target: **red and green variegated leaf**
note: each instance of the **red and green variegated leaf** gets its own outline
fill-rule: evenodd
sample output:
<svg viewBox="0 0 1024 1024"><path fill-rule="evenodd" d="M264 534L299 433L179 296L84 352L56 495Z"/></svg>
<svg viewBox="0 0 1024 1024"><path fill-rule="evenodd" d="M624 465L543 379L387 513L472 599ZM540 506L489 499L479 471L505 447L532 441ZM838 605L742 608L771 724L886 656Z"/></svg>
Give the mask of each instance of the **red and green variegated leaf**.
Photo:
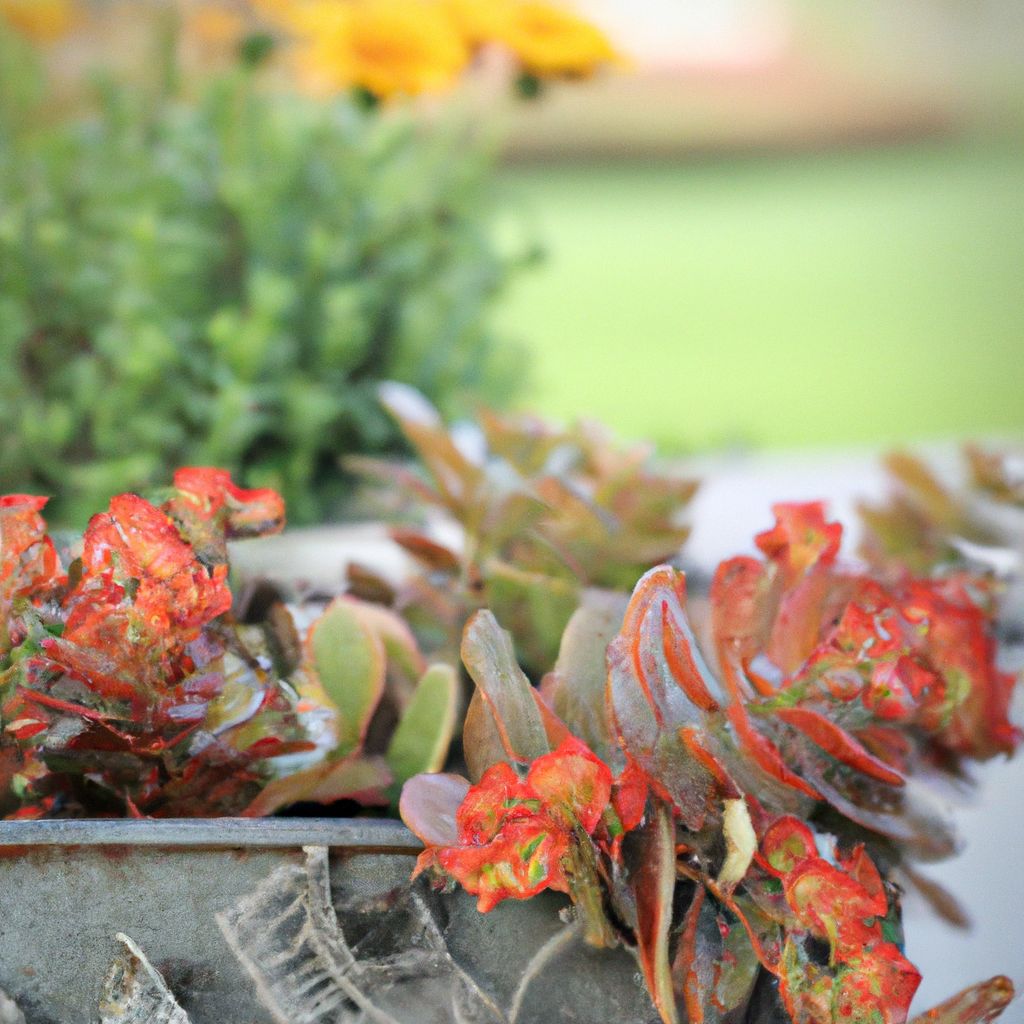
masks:
<svg viewBox="0 0 1024 1024"><path fill-rule="evenodd" d="M283 530L285 523L285 508L282 496L270 488L244 489L236 485L226 470L207 467L184 467L176 471L173 478L175 492L163 507L179 524L192 543L197 545L205 539L221 544L226 540L272 535Z"/></svg>
<svg viewBox="0 0 1024 1024"><path fill-rule="evenodd" d="M824 618L824 607L833 583L832 568L837 558L842 532L840 524L826 522L823 503L773 505L777 525L755 538L758 546L778 569L783 592L767 650L772 661L788 674L796 671L817 646Z"/></svg>
<svg viewBox="0 0 1024 1024"><path fill-rule="evenodd" d="M456 846L459 841L457 814L470 789L469 781L458 775L447 773L418 775L407 781L403 787L399 807L401 818L408 828L428 846Z"/></svg>
<svg viewBox="0 0 1024 1024"><path fill-rule="evenodd" d="M879 912L878 901L856 880L821 858L809 858L781 879L787 900L801 926L818 937L829 939L835 958L844 959L878 939L880 930L875 920Z"/></svg>
<svg viewBox="0 0 1024 1024"><path fill-rule="evenodd" d="M47 535L45 521L40 513L47 502L47 498L25 495L7 495L0 498L0 656L6 653L12 641L8 619L14 599L21 596L33 597L41 592L51 591L64 582L53 543Z"/></svg>
<svg viewBox="0 0 1024 1024"><path fill-rule="evenodd" d="M764 834L761 844L761 858L767 869L778 877L788 875L809 859L817 857L818 853L814 836L809 827L797 818L790 816L784 816L772 824Z"/></svg>
<svg viewBox="0 0 1024 1024"><path fill-rule="evenodd" d="M344 756L358 749L362 744L371 720L384 692L386 673L386 658L384 646L379 636L366 626L351 601L339 597L330 605L310 629L306 642L306 667L320 685L337 711L337 753Z"/></svg>
<svg viewBox="0 0 1024 1024"><path fill-rule="evenodd" d="M417 871L432 866L440 868L478 897L478 908L485 912L506 898L525 899L549 887L567 893L573 890L565 868L575 850L573 831L549 813L540 796L504 761L490 767L478 784L469 788L455 814L457 844L444 846L431 846L419 860ZM429 785L427 793L445 800L459 782L428 784L420 781L410 793L407 803L414 816L423 808L412 808L410 802Z"/></svg>
<svg viewBox="0 0 1024 1024"><path fill-rule="evenodd" d="M175 524L165 513L137 495L124 493L111 499L108 512L92 516L83 538L83 565L85 574L109 573L115 582L149 579L164 581L191 569L195 563L195 555L190 545L183 540Z"/></svg>
<svg viewBox="0 0 1024 1024"><path fill-rule="evenodd" d="M519 818L540 816L544 810L543 802L511 766L504 762L498 762L487 769L480 781L470 789L459 809L456 817L460 844L479 846L490 842L498 836L507 821Z"/></svg>
<svg viewBox="0 0 1024 1024"><path fill-rule="evenodd" d="M999 1018L1014 997L1015 993L1012 981L1004 976L997 976L968 988L933 1008L913 1018L910 1024L990 1024Z"/></svg>
<svg viewBox="0 0 1024 1024"><path fill-rule="evenodd" d="M862 844L858 844L849 854L837 853L837 861L842 870L857 882L872 901L871 911L875 916L884 917L888 911L888 900L881 875Z"/></svg>
<svg viewBox="0 0 1024 1024"><path fill-rule="evenodd" d="M569 828L579 826L588 834L593 833L611 798L612 776L610 769L579 740L569 737L554 751L533 761L527 776L527 782L543 801L545 809Z"/></svg>
<svg viewBox="0 0 1024 1024"><path fill-rule="evenodd" d="M676 875L675 866L675 828L671 811L665 804L657 801L637 834L638 841L632 851L630 883L634 893L637 919L637 955L653 1002L665 1024L678 1024L669 948Z"/></svg>
<svg viewBox="0 0 1024 1024"><path fill-rule="evenodd" d="M842 526L837 522L828 522L825 517L825 505L820 502L780 503L771 507L777 521L772 528L756 536L755 543L765 556L781 568L789 584L805 576L818 565L832 565L836 561L842 537Z"/></svg>
<svg viewBox="0 0 1024 1024"><path fill-rule="evenodd" d="M487 844L440 848L434 851L437 865L462 885L464 889L478 897L477 910L487 912L505 899L528 899L546 889L570 893L570 884L563 867L570 851L571 836L549 819L539 816L506 822L499 835Z"/></svg>
<svg viewBox="0 0 1024 1024"><path fill-rule="evenodd" d="M462 645L462 659L496 727L506 759L513 763L527 764L550 751L543 723L531 691L532 687L516 661L511 638L489 611L484 610L473 615L465 627ZM472 737L467 736L467 750Z"/></svg>
<svg viewBox="0 0 1024 1024"><path fill-rule="evenodd" d="M837 1024L860 1024L865 1021L877 1021L881 1024L905 1024L911 1002L921 980L920 974L894 944L881 942L846 960L837 970L833 994L833 1021Z"/></svg>
<svg viewBox="0 0 1024 1024"><path fill-rule="evenodd" d="M831 970L812 961L799 941L787 937L783 946L779 975L779 994L790 1019L797 1024L836 1024L833 1012L833 1002L835 991L835 978Z"/></svg>
<svg viewBox="0 0 1024 1024"><path fill-rule="evenodd" d="M995 639L985 612L972 598L966 580L954 577L949 579L912 581L905 589L900 610L915 629L914 635L918 649L944 677L951 692L957 696L950 721L937 723L940 742L954 751L984 760L1001 753L1012 754L1022 734L1009 719L1009 709L1017 678L997 668Z"/></svg>

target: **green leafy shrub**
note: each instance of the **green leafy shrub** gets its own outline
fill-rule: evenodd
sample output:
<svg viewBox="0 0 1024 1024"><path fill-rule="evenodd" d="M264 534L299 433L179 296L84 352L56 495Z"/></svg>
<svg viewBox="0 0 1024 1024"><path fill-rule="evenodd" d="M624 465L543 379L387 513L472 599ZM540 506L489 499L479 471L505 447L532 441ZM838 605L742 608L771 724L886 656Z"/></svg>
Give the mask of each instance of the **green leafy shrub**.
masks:
<svg viewBox="0 0 1024 1024"><path fill-rule="evenodd" d="M336 462L340 452L386 452L398 443L398 432L374 399L381 378L408 380L449 412L483 396L498 399L510 390L484 315L517 260L499 253L488 224L494 195L488 149L452 126L422 124L402 112L369 111L350 98L324 102L257 89L251 70L236 68L211 81L190 100L154 99L152 90L109 80L100 83L93 113L40 126L31 54L6 39L4 81L23 82L0 99L0 365L2 369L0 471L6 489L59 494L52 517L78 525L115 492L153 484L181 464L219 464L250 485L275 487L286 497L292 522L316 521L336 510L346 488Z"/></svg>

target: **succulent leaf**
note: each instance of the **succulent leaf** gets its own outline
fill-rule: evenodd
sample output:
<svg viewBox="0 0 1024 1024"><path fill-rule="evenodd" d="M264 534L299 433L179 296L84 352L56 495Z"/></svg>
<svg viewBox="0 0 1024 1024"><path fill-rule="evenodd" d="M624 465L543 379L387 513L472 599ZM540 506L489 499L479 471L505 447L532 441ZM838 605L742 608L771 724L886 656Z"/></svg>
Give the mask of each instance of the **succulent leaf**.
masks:
<svg viewBox="0 0 1024 1024"><path fill-rule="evenodd" d="M309 666L338 713L336 755L343 756L357 749L362 742L384 690L386 669L385 647L378 635L367 627L351 603L343 598L334 601L311 627L306 643Z"/></svg>
<svg viewBox="0 0 1024 1024"><path fill-rule="evenodd" d="M394 781L393 796L397 798L404 783L419 773L439 772L444 765L455 727L458 701L458 675L449 665L435 664L428 668L417 685L388 746L386 757Z"/></svg>
<svg viewBox="0 0 1024 1024"><path fill-rule="evenodd" d="M678 1024L669 953L669 948L676 877L675 864L675 837L671 810L664 803L656 801L648 818L638 831L634 850L635 866L631 874L631 886L636 900L638 958L651 996L664 1024Z"/></svg>
<svg viewBox="0 0 1024 1024"><path fill-rule="evenodd" d="M541 717L531 692L531 684L517 664L511 638L489 611L482 611L475 614L466 625L462 648L462 659L478 690L486 710L493 718L507 760L513 764L527 764L550 751Z"/></svg>

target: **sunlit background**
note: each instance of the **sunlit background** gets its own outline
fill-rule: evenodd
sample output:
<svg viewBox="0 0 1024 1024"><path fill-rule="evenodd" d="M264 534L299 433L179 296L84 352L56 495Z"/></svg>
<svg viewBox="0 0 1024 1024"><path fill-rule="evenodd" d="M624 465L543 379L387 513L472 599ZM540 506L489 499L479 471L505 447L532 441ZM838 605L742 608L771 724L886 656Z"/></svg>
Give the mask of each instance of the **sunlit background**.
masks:
<svg viewBox="0 0 1024 1024"><path fill-rule="evenodd" d="M597 415L627 434L650 436L677 448L713 445L794 446L904 441L1024 428L1024 288L1023 7L1012 2L965 3L952 0L859 3L783 0L592 0L587 6L633 57L633 68L519 112L509 150L508 187L536 222L548 255L543 267L519 281L501 310L501 324L527 341L533 358L526 403L562 417Z"/></svg>

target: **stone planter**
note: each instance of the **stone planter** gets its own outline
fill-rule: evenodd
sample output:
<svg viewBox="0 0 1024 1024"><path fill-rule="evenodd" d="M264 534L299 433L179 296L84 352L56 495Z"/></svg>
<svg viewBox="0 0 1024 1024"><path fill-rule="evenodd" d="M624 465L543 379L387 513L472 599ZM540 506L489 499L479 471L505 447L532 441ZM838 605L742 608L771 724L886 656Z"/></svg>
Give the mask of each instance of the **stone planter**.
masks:
<svg viewBox="0 0 1024 1024"><path fill-rule="evenodd" d="M654 1024L658 1020L628 951L594 951L581 942L577 928L561 919L567 901L551 893L524 903L508 902L486 916L477 913L472 896L434 893L425 882L408 883L419 843L400 823L374 820L185 820L0 822L0 985L18 1003L30 1024L92 1024L96 1021L170 1024L552 1024L569 1020L581 1024Z"/></svg>

